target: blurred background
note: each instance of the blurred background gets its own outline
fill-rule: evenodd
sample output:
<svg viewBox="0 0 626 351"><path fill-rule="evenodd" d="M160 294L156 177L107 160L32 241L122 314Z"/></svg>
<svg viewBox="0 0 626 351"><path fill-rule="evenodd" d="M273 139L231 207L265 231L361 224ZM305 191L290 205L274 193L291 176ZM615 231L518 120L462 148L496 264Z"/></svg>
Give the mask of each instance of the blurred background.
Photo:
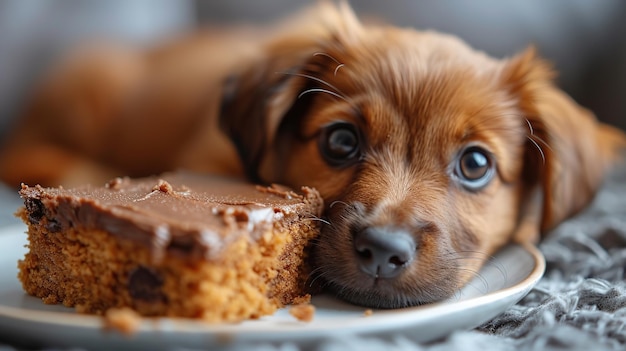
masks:
<svg viewBox="0 0 626 351"><path fill-rule="evenodd" d="M522 1L476 0L470 2L459 0L352 0L351 5L359 15L378 18L399 26L439 30L457 35L474 47L497 57L510 56L534 43L541 55L551 61L559 72L558 84L581 104L593 110L601 120L626 129L626 23L626 0L528 0ZM62 0L40 1L0 0L0 144L9 131L11 125L20 114L30 90L39 77L62 55L78 45L103 39L121 41L135 45L152 45L198 27L244 23L269 24L316 1L298 0L240 0L216 1L184 0ZM16 192L0 184L0 225L16 221L11 215L19 202Z"/></svg>
<svg viewBox="0 0 626 351"><path fill-rule="evenodd" d="M357 13L363 16L373 16L395 25L437 30L455 34L476 48L498 57L513 55L531 44L537 45L541 55L552 61L559 72L558 83L580 103L594 111L600 119L626 129L626 21L626 2L619 0L558 0L552 1L534 0L507 2L496 0L457 1L417 0L354 0L350 3ZM0 138L4 136L12 122L19 115L29 90L41 74L61 55L77 45L102 38L127 42L138 45L150 45L201 26L246 23L271 23L316 1L298 0L273 0L257 1L239 0L217 1L185 0L62 0L40 1L0 0Z"/></svg>

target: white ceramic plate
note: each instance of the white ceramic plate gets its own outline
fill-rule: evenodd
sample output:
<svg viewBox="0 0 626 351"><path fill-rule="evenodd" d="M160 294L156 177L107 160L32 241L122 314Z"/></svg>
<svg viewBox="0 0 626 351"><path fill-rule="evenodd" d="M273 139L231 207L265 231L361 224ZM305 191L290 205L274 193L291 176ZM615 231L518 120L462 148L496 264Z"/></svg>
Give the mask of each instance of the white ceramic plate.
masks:
<svg viewBox="0 0 626 351"><path fill-rule="evenodd" d="M26 243L25 226L14 226L0 230L0 339L14 342L31 347L82 347L90 349L169 349L176 347L211 349L222 347L236 348L267 343L290 342L302 346L318 343L322 338L352 334L367 336L387 336L393 333L402 333L417 341L429 341L443 336L457 329L471 329L491 319L524 297L542 276L545 266L544 258L536 248L529 246L510 245L498 253L481 271L480 278L473 281L453 298L441 303L397 310L374 310L372 315L364 316L365 308L349 305L328 296L320 296L313 299L316 310L315 319L309 323L298 322L284 309L279 311L273 316L233 325L209 325L192 320L174 319L147 319L143 321L137 333L129 337L110 331L104 331L101 317L76 314L73 310L62 306L45 305L38 299L25 294L17 278L17 261L24 256Z"/></svg>

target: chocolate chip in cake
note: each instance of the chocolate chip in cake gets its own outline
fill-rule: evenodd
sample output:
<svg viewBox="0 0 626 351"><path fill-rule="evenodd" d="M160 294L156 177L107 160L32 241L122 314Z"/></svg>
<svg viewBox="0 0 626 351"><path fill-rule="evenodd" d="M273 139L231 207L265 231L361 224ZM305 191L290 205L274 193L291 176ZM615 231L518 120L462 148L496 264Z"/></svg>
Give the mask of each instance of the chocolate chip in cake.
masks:
<svg viewBox="0 0 626 351"><path fill-rule="evenodd" d="M179 253L184 255L188 255L193 252L197 245L194 241L184 237L177 237L172 240L169 244L167 248L168 252L174 252Z"/></svg>
<svg viewBox="0 0 626 351"><path fill-rule="evenodd" d="M158 273L144 266L139 266L130 273L128 281L128 289L131 297L136 300L140 300L146 302L157 302L164 301L165 297L161 289L164 280L158 275Z"/></svg>
<svg viewBox="0 0 626 351"><path fill-rule="evenodd" d="M241 223L248 223L249 219L249 213L243 210L236 210L232 212L232 216L233 216L236 222Z"/></svg>
<svg viewBox="0 0 626 351"><path fill-rule="evenodd" d="M38 224L41 219L43 218L45 209L43 204L40 199L32 198L27 198L25 201L25 206L27 210L28 214L28 218L30 222L34 224Z"/></svg>
<svg viewBox="0 0 626 351"><path fill-rule="evenodd" d="M47 228L49 232L54 233L60 232L63 229L61 225L58 221L54 219L50 219L46 225L46 229Z"/></svg>

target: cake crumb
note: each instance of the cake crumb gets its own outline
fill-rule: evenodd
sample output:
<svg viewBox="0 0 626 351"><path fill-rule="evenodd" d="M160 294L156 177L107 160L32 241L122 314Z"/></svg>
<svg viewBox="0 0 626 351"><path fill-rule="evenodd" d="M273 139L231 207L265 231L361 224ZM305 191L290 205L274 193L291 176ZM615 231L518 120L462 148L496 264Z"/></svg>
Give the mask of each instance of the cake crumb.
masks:
<svg viewBox="0 0 626 351"><path fill-rule="evenodd" d="M120 177L116 177L105 184L105 188L113 190L119 190L123 184L124 183L124 179Z"/></svg>
<svg viewBox="0 0 626 351"><path fill-rule="evenodd" d="M367 317L369 317L373 315L373 310L371 309L366 309L364 312L364 316Z"/></svg>
<svg viewBox="0 0 626 351"><path fill-rule="evenodd" d="M132 335L137 331L142 320L141 316L135 311L127 307L121 308L112 308L107 310L104 316L104 328L107 330L116 330L125 335Z"/></svg>
<svg viewBox="0 0 626 351"><path fill-rule="evenodd" d="M154 186L152 190L155 191L159 191L168 194L173 193L173 188L170 183L162 179L159 179L157 185Z"/></svg>
<svg viewBox="0 0 626 351"><path fill-rule="evenodd" d="M312 321L315 313L315 307L309 303L303 303L294 305L289 309L289 313L294 317L300 321L304 322L308 322Z"/></svg>
<svg viewBox="0 0 626 351"><path fill-rule="evenodd" d="M310 294L307 294L293 298L292 303L293 305L308 304L311 302L311 296Z"/></svg>

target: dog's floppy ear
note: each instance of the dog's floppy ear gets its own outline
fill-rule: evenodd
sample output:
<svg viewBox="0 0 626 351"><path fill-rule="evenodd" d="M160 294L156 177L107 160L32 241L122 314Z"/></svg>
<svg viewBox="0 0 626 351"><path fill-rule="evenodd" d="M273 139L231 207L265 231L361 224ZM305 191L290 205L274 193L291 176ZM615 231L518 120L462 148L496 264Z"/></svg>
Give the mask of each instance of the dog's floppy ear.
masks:
<svg viewBox="0 0 626 351"><path fill-rule="evenodd" d="M534 47L530 48L507 63L504 77L509 89L519 100L528 134L524 171L526 181L530 184L534 183L540 187L542 203L540 230L544 233L568 217L578 212L591 201L610 167L619 161L626 144L626 137L621 131L599 122L591 112L580 106L553 84L551 71L546 63L536 58Z"/></svg>
<svg viewBox="0 0 626 351"><path fill-rule="evenodd" d="M261 51L241 72L236 72L224 83L222 102L220 113L220 127L232 140L236 146L249 179L259 182L278 182L279 164L273 159L280 158L269 150L285 149L289 145L275 145L277 132L285 128L295 128L298 118L305 114L311 100L311 94L300 97L301 92L312 87L315 81L304 76L311 74L311 61L324 59L319 54L329 42L344 42L351 39L360 28L358 20L346 3L335 4L323 2L278 27L270 36L270 40L263 44ZM280 142L289 142L282 138Z"/></svg>
<svg viewBox="0 0 626 351"><path fill-rule="evenodd" d="M280 122L295 100L294 89L289 87L289 77L272 70L267 63L262 63L253 70L229 77L224 84L219 120L221 129L228 135L235 145L247 176L251 180L257 182L261 181L258 170L264 154L269 147L268 142L272 140Z"/></svg>

